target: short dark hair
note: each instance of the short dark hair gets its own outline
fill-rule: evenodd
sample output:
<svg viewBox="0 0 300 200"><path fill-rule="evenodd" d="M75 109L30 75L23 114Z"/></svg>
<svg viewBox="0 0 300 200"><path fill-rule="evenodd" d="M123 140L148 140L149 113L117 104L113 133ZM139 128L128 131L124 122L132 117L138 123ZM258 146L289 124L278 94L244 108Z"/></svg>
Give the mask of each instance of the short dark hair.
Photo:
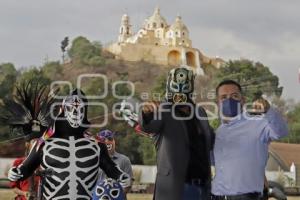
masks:
<svg viewBox="0 0 300 200"><path fill-rule="evenodd" d="M233 80L227 79L229 80L224 80L220 82L216 88L216 95L218 95L218 91L221 86L226 85L233 85L237 86L240 92L242 93L242 89L241 85L237 82Z"/></svg>

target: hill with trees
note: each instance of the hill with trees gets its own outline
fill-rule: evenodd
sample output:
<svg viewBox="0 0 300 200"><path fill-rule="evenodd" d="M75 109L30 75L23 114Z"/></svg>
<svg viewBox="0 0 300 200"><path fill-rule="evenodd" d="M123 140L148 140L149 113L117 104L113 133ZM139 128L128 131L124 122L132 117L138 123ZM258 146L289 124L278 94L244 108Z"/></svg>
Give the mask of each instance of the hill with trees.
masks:
<svg viewBox="0 0 300 200"><path fill-rule="evenodd" d="M49 85L54 81L70 81L74 87L80 74L102 74L106 76L108 81L108 88L113 88L114 81L128 81L133 82L136 90L134 96L139 98L142 93L147 92L151 94L159 93L163 96L165 85L165 78L171 66L160 66L142 61L140 62L128 62L115 59L113 55L103 50L100 42L91 42L86 38L81 36L76 38L72 41L71 45L67 50L67 39L62 47L63 52L63 62L55 61L51 61L43 64L43 66L30 67L17 70L12 63L4 63L0 64L0 104L4 98L13 98L14 90L14 85L30 79L34 79ZM279 100L283 89L279 84L278 77L271 73L268 67L258 62L254 62L249 60L233 60L227 62L225 66L220 69L216 69L211 65L202 66L205 72L205 76L197 77L195 82L196 94L196 102L214 101L214 88L219 81L225 79L234 79L241 83L250 102L262 93L271 99L276 106L280 107L289 120L289 125L291 133L289 137L283 140L286 142L300 142L300 126L298 121L300 113L300 106L291 106L287 101ZM107 128L111 129L117 132L117 150L129 156L133 164L155 164L155 150L153 145L151 139L138 135L123 122L108 117L109 122ZM11 136L9 128L1 125L0 130L0 155L11 156L16 156L20 154L19 152L12 154L8 152L14 144L7 142ZM91 81L82 81L82 88L87 95L93 95L98 94L104 91L103 84L101 81L89 79ZM90 101L99 101L108 105L110 115L112 105L121 100L114 97L110 89L107 96L103 99ZM101 116L105 115L103 108L89 108L89 119L101 120ZM119 95L126 95L130 94L130 88L124 84L114 88ZM60 95L66 94L69 92L67 87L61 86ZM94 134L100 131L100 127L89 130ZM214 127L218 126L218 121L215 120L211 122Z"/></svg>

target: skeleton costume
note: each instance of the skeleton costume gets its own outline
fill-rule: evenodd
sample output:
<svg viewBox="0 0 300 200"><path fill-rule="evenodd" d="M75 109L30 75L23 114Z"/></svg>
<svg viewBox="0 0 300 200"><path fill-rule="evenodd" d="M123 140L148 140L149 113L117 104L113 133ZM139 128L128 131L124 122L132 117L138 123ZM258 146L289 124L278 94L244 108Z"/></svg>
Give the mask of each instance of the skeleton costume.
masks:
<svg viewBox="0 0 300 200"><path fill-rule="evenodd" d="M130 180L128 175L119 170L109 156L105 144L99 143L86 133L89 123L87 119L87 100L84 94L81 90L75 89L72 94L64 99L61 111L54 123L48 129L44 134L40 141L35 144L27 158L22 165L18 168L11 169L9 173L9 179L24 179L32 174L38 166L45 170L50 170L50 176L45 176L43 188L43 198L49 200L58 200L62 199L67 200L88 200L92 198L92 192L98 177L99 167L111 178L118 180L123 187L126 187Z"/></svg>

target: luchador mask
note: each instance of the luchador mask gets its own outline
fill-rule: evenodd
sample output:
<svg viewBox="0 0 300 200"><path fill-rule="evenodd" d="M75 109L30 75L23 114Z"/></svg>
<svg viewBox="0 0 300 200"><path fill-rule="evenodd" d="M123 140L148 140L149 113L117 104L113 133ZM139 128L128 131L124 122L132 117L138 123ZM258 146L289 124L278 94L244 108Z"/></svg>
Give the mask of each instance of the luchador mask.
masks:
<svg viewBox="0 0 300 200"><path fill-rule="evenodd" d="M93 199L91 200L123 200L125 199L122 187L121 186L118 182L114 180L109 178L110 179L106 179L96 185L96 186L93 193Z"/></svg>
<svg viewBox="0 0 300 200"><path fill-rule="evenodd" d="M188 98L190 98L189 95L193 94L194 86L194 78L193 71L183 67L179 67L171 70L168 75L166 90L166 97L169 102L178 103L182 103L187 102Z"/></svg>
<svg viewBox="0 0 300 200"><path fill-rule="evenodd" d="M63 102L63 106L64 116L69 123L71 127L76 128L77 128L82 125L83 122L86 115L86 104L84 100L79 93L78 95L77 92L73 92L72 95L69 96L65 98Z"/></svg>

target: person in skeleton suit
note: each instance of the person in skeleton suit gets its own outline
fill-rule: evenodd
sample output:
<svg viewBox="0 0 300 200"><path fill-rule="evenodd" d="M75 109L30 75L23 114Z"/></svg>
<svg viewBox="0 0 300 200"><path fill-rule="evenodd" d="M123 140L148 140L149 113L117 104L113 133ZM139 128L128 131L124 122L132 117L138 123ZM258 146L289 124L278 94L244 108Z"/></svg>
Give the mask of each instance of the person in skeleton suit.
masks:
<svg viewBox="0 0 300 200"><path fill-rule="evenodd" d="M92 192L97 180L99 171L99 167L111 178L118 180L123 187L128 187L130 180L129 176L116 167L114 163L110 158L107 151L106 145L98 142L86 133L89 123L87 117L88 102L84 94L81 90L75 89L70 96L67 96L63 101L61 111L53 124L48 129L40 140L34 145L25 161L19 167L10 169L8 176L11 181L25 179L33 173L35 169L39 166L49 174L44 177L43 192L42 194L44 199L49 200L63 199L67 200L86 199L88 200L92 198Z"/></svg>

